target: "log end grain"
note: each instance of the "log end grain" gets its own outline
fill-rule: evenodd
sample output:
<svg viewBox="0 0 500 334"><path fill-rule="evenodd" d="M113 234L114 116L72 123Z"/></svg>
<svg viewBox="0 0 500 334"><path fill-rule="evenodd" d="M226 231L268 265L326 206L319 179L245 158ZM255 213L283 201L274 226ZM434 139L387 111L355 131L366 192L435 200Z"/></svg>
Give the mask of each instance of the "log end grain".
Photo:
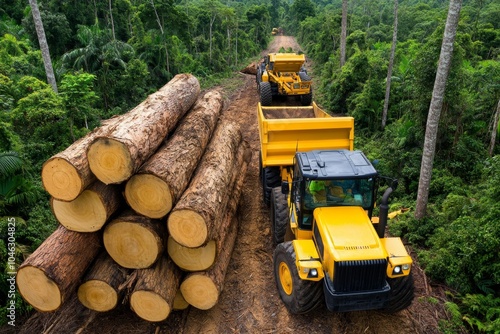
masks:
<svg viewBox="0 0 500 334"><path fill-rule="evenodd" d="M57 284L53 280L49 278L43 270L32 266L26 266L19 269L16 277L16 281L19 292L24 299L37 310L43 312L47 312L54 311L60 307L63 301L62 300L61 292Z"/></svg>
<svg viewBox="0 0 500 334"><path fill-rule="evenodd" d="M118 184L128 179L134 173L133 166L134 166L129 149L124 143L114 139L103 137L97 137L90 146L87 153L87 157L91 171L99 180L105 184Z"/></svg>
<svg viewBox="0 0 500 334"><path fill-rule="evenodd" d="M105 282L97 280L90 280L79 286L78 292L78 298L83 305L88 308L100 312L104 312L109 311L113 309L117 306L118 302L118 294L115 289Z"/></svg>
<svg viewBox="0 0 500 334"><path fill-rule="evenodd" d="M132 293L130 300L130 304L133 311L140 317L145 320L152 322L157 322L165 320L171 312L171 309L168 303L159 295L151 291L140 290Z"/></svg>
<svg viewBox="0 0 500 334"><path fill-rule="evenodd" d="M100 230L107 220L107 214L105 206L100 197L94 192L85 190L74 200L69 202L52 199L52 208L54 215L59 222L69 230L80 232L92 232Z"/></svg>
<svg viewBox="0 0 500 334"><path fill-rule="evenodd" d="M109 255L120 265L125 268L134 269L138 269L147 268L154 264L163 250L162 242L155 233L139 224L128 222L118 221L114 221L106 226L103 236L104 245Z"/></svg>
<svg viewBox="0 0 500 334"><path fill-rule="evenodd" d="M206 245L196 248L185 247L176 242L172 237L168 238L167 248L168 254L174 263L183 270L188 271L202 271L211 267L215 261L216 255L216 242L213 240L209 241Z"/></svg>
<svg viewBox="0 0 500 334"><path fill-rule="evenodd" d="M47 161L43 166L41 174L42 182L43 186L48 193L55 198L65 201L70 201L75 199L80 194L84 187L77 169L70 163L64 159L60 158L54 158Z"/></svg>
<svg viewBox="0 0 500 334"><path fill-rule="evenodd" d="M163 218L172 208L172 197L169 185L157 176L149 174L137 174L128 179L125 189L125 197L127 202L133 210L147 217L154 218Z"/></svg>
<svg viewBox="0 0 500 334"><path fill-rule="evenodd" d="M180 289L183 296L188 303L193 306L199 309L203 310L207 310L213 307L217 303L219 296L219 292L216 286L212 280L208 276L201 274L192 274L185 279L181 284Z"/></svg>
<svg viewBox="0 0 500 334"><path fill-rule="evenodd" d="M175 296L173 303L173 310L184 310L188 308L189 307L189 303L185 300L181 293L180 289L178 289Z"/></svg>
<svg viewBox="0 0 500 334"><path fill-rule="evenodd" d="M202 246L206 243L208 235L207 225L203 217L197 212L187 209L183 209L171 212L167 221L167 224L170 235L177 243L186 247L191 247L193 248Z"/></svg>

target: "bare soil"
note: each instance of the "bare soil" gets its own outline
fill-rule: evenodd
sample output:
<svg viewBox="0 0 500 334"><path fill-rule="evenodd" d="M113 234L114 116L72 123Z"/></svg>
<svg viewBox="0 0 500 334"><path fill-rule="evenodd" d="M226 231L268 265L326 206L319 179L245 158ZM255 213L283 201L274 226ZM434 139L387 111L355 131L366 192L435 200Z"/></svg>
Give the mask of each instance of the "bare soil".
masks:
<svg viewBox="0 0 500 334"><path fill-rule="evenodd" d="M103 314L97 314L90 323L80 323L80 333L213 333L291 333L295 332L340 334L341 333L381 333L385 334L424 333L439 333L438 321L447 317L443 305L445 299L443 291L440 287L431 285L424 273L416 263L413 269L415 281L415 299L409 308L396 314L387 314L376 311L364 311L345 313L332 313L323 308L305 315L290 315L278 295L273 273L272 255L273 251L268 208L263 204L259 178L259 140L256 110L259 99L254 75L238 73L239 88L231 93L226 93L226 98L224 116L239 122L242 126L244 138L249 142L253 152L252 160L247 173L239 210L240 224L235 247L226 277L224 289L216 306L209 310L205 311L191 307L183 311L173 312L166 321L157 324L149 323L137 317L126 304L111 312ZM268 49L262 53L276 52L283 46L286 50L289 46L295 51L301 50L294 38L286 36L276 36ZM277 101L284 106L294 101ZM47 322L39 320L40 324L48 328Z"/></svg>

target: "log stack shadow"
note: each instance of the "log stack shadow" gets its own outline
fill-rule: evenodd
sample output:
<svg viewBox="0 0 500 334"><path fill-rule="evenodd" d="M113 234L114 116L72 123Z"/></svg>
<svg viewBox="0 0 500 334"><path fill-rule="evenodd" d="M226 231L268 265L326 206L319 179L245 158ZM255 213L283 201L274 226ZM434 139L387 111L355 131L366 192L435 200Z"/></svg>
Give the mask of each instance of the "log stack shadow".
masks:
<svg viewBox="0 0 500 334"><path fill-rule="evenodd" d="M206 311L216 304L224 285L224 279L236 238L238 228L237 209L251 155L249 144L243 140L239 125L222 117L223 97L219 91L211 90L201 93L198 80L190 74L180 74L129 112L102 122L101 126L48 160L42 167L42 181L45 189L51 196L51 208L60 225L20 266L17 276L17 285L20 295L39 312L32 317L50 313L50 332L60 332L63 318L72 312L66 308L87 310L87 322L100 312L109 312L125 302L138 317L149 322L165 321L172 311L195 307ZM33 321L23 331L33 331Z"/></svg>

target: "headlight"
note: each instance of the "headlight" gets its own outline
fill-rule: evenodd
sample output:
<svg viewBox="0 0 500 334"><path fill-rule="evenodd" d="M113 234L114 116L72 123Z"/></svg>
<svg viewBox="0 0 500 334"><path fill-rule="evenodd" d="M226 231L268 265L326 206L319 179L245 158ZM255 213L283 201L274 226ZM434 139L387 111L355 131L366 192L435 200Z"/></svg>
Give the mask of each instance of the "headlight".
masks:
<svg viewBox="0 0 500 334"><path fill-rule="evenodd" d="M396 275L402 274L401 273L402 271L401 266L396 266L393 270L393 274Z"/></svg>
<svg viewBox="0 0 500 334"><path fill-rule="evenodd" d="M308 276L309 278L313 277L317 277L318 276L318 272L317 269L314 268L310 270Z"/></svg>
<svg viewBox="0 0 500 334"><path fill-rule="evenodd" d="M403 270L409 270L410 269L410 265L408 264L404 264L402 267Z"/></svg>

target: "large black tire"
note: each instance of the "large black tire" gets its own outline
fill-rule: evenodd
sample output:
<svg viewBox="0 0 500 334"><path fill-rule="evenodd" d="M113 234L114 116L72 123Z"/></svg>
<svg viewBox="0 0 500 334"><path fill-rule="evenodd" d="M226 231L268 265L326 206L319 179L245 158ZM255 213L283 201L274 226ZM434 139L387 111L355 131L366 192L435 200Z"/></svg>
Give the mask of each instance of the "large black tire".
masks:
<svg viewBox="0 0 500 334"><path fill-rule="evenodd" d="M384 308L382 311L388 313L395 313L409 307L414 297L414 281L412 276L410 272L410 275L398 278L388 278L387 281L391 288L391 292Z"/></svg>
<svg viewBox="0 0 500 334"><path fill-rule="evenodd" d="M300 96L300 100L302 105L305 106L311 105L312 101L312 88L310 92L310 93L303 95Z"/></svg>
<svg viewBox="0 0 500 334"><path fill-rule="evenodd" d="M313 281L301 280L298 274L295 262L296 257L291 240L277 245L273 255L274 265L274 274L279 294L283 302L290 313L295 314L307 313L315 309L323 303L323 286L321 281Z"/></svg>
<svg viewBox="0 0 500 334"><path fill-rule="evenodd" d="M272 225L272 236L274 245L284 242L287 229L289 225L288 210L287 199L286 195L281 192L281 187L276 187L272 189L271 198L270 213L270 217Z"/></svg>
<svg viewBox="0 0 500 334"><path fill-rule="evenodd" d="M262 106L271 106L272 102L272 93L271 84L268 82L260 82L259 89L260 97L260 101Z"/></svg>
<svg viewBox="0 0 500 334"><path fill-rule="evenodd" d="M266 206L270 207L270 200L272 189L279 186L281 182L281 178L280 171L278 167L267 167L262 169L261 179L263 192L263 200Z"/></svg>

